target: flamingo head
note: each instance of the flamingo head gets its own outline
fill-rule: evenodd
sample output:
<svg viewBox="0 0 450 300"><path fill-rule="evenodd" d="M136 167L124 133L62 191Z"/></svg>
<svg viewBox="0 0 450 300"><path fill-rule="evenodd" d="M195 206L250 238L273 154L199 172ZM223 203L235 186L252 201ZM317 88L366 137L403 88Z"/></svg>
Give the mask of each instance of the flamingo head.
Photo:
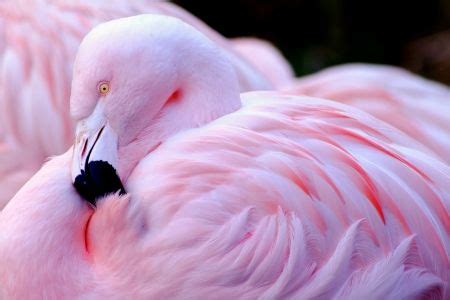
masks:
<svg viewBox="0 0 450 300"><path fill-rule="evenodd" d="M70 103L72 116L77 121L72 166L72 180L79 193L94 205L97 198L112 193L125 193L124 183L138 161L173 135L184 130L201 126L221 116L236 110L240 107L238 80L233 68L220 48L216 47L210 40L192 27L173 17L154 15L141 15L103 23L92 30L82 42L75 60Z"/></svg>

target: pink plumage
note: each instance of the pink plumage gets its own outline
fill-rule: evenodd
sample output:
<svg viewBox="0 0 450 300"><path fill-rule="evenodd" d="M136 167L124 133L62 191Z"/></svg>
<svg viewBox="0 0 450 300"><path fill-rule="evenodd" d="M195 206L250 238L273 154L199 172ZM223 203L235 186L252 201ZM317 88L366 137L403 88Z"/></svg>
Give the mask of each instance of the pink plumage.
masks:
<svg viewBox="0 0 450 300"><path fill-rule="evenodd" d="M450 163L450 88L444 85L427 80L404 70L394 67L363 64L350 64L330 68L312 75L299 78L286 89L288 92L300 95L306 95L334 100L359 108L384 121L394 126L428 147L440 158Z"/></svg>
<svg viewBox="0 0 450 300"><path fill-rule="evenodd" d="M190 26L170 17L143 15L105 23L97 27L83 40L75 62L70 109L77 122L77 136L73 150L47 163L11 200L0 215L0 295L7 298L45 297L49 298L226 299L235 298L254 299L447 299L449 295L449 225L450 168L427 147L395 128L357 109L331 101L272 92L239 93L238 80L226 56L209 40ZM82 172L96 171L88 163L106 160L117 172L129 194L121 196L114 194L95 200L97 207L94 211L76 192L70 183ZM99 88L99 83L108 85L105 93Z"/></svg>

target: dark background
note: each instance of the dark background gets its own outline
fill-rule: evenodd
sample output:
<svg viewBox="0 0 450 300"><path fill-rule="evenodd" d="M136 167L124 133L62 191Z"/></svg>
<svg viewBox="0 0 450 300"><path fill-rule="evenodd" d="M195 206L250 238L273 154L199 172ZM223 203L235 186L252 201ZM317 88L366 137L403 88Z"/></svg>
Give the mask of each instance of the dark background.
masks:
<svg viewBox="0 0 450 300"><path fill-rule="evenodd" d="M227 37L246 36L253 36L267 39L277 46L290 61L298 75L311 73L327 66L348 62L366 62L399 65L433 79L450 84L450 0L425 0L421 1L385 0L271 0L213 1L177 0L173 2L185 8Z"/></svg>

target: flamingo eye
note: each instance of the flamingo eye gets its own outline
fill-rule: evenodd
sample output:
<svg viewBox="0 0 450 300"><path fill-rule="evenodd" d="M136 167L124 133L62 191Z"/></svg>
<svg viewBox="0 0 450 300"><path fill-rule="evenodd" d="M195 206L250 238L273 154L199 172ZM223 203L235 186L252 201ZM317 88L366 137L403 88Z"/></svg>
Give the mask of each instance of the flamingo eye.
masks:
<svg viewBox="0 0 450 300"><path fill-rule="evenodd" d="M98 87L98 89L101 95L104 95L108 93L110 88L108 83L105 82L101 83Z"/></svg>

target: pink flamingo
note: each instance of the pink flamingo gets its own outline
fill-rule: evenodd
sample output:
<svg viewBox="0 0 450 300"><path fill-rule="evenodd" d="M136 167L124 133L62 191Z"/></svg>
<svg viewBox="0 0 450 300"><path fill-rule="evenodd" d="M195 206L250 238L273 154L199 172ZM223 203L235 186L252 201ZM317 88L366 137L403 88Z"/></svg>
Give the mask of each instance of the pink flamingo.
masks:
<svg viewBox="0 0 450 300"><path fill-rule="evenodd" d="M192 15L171 3L152 1L84 1L50 0L44 1L40 0L22 1L4 1L0 3L0 126L0 161L5 162L0 165L0 210L26 180L39 169L48 156L64 153L73 141L73 123L69 115L68 103L72 73L72 65L79 43L88 30L98 23L115 18L146 12L176 16L193 25L222 47L237 72L241 91L273 88L275 83L272 79L259 71L234 48L235 43L231 44L223 37Z"/></svg>
<svg viewBox="0 0 450 300"><path fill-rule="evenodd" d="M450 163L450 102L450 88L441 84L424 79L399 68L364 64L350 64L330 68L312 75L297 79L285 90L291 93L302 95L306 95L334 100L357 107L394 126L428 147L440 158Z"/></svg>
<svg viewBox="0 0 450 300"><path fill-rule="evenodd" d="M275 92L255 92L240 94L237 76L224 53L194 28L172 17L143 15L108 22L96 27L83 40L75 62L71 96L71 113L77 121L77 135L73 150L48 162L16 195L0 214L0 297L7 299L48 298L219 299L242 298L287 299L448 299L449 295L450 168L435 157L430 150L393 127L349 106L321 99L291 96ZM78 189L96 208L80 197L71 184L78 180Z"/></svg>

